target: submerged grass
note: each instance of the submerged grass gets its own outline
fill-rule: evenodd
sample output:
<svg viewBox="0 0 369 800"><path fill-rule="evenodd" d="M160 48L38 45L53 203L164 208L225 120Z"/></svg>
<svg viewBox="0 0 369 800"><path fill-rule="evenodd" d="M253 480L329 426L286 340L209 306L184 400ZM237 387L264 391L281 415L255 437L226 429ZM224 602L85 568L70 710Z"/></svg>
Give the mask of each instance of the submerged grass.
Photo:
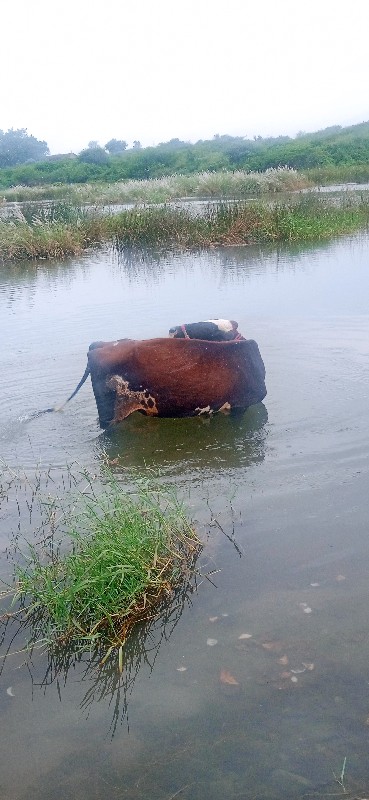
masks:
<svg viewBox="0 0 369 800"><path fill-rule="evenodd" d="M119 249L126 247L152 247L179 250L198 249L216 246L239 245L261 243L309 241L352 232L367 227L369 219L369 201L362 196L348 195L339 198L325 195L321 196L308 193L283 202L273 201L250 201L218 202L199 209L173 205L137 207L114 214L103 214L92 209L87 213L84 209L62 204L62 211L45 217L35 216L28 220L19 208L17 218L0 221L0 257L4 261L43 258L62 258L69 255L78 255L88 248L107 242Z"/></svg>
<svg viewBox="0 0 369 800"><path fill-rule="evenodd" d="M134 625L152 619L163 605L173 598L176 589L194 577L196 559L203 547L173 490L153 487L143 480L138 483L134 494L124 490L110 477L102 494L83 500L83 509L76 519L61 548L52 537L46 537L40 548L30 543L25 566L17 566L15 587L11 590L12 606L7 615L17 614L28 620L33 634L29 646L46 645L51 651L66 646L81 650L106 648L108 655L114 648L121 649ZM13 612L15 602L19 604L19 609Z"/></svg>

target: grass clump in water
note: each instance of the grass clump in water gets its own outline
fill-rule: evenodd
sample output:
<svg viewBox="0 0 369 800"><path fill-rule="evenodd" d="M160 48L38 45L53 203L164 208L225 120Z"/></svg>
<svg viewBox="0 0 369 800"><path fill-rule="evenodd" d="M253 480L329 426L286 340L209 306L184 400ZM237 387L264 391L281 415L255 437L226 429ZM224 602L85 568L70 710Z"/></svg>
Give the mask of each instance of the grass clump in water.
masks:
<svg viewBox="0 0 369 800"><path fill-rule="evenodd" d="M206 171L190 174L175 174L159 178L141 179L132 179L107 183L96 182L88 184L63 184L27 187L21 186L1 190L5 200L17 202L44 200L67 200L77 204L89 203L108 204L140 203L149 204L176 201L184 197L199 198L217 197L233 199L241 199L249 196L298 190L311 185L305 175L289 167L268 168L263 172L253 172L242 170L214 172Z"/></svg>
<svg viewBox="0 0 369 800"><path fill-rule="evenodd" d="M284 242L312 241L367 228L369 217L369 202L364 197L356 196L330 197L305 194L283 202L269 200L220 202L210 203L200 209L175 205L153 206L139 206L114 214L101 214L94 209L87 213L81 208L70 208L67 204L43 217L32 217L30 223L19 210L19 218L0 222L0 259L7 261L23 259L54 258L80 254L87 249L104 243L113 244L118 251L127 247L145 248L152 247L182 251L221 246Z"/></svg>
<svg viewBox="0 0 369 800"><path fill-rule="evenodd" d="M202 546L173 490L152 488L145 482L138 483L138 493L123 492L111 477L102 495L84 501L84 508L67 536L66 552L61 551L60 545L50 546L50 537L46 537L40 551L31 544L27 566L17 567L17 577L13 595L13 603L18 600L41 644L45 644L51 649L67 645L80 650L103 648L107 649L121 648L130 632L137 623L151 619L185 582L189 583L195 572L195 563Z"/></svg>

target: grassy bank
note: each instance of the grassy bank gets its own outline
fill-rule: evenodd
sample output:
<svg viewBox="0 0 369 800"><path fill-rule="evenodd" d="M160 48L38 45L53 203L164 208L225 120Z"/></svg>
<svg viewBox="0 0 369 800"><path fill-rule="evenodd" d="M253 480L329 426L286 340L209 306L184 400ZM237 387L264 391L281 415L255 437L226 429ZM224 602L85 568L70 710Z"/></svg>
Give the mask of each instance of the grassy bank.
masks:
<svg viewBox="0 0 369 800"><path fill-rule="evenodd" d="M60 550L60 542L56 543L52 533L44 538L41 546L32 545L24 556L27 565L16 567L16 584L11 593L14 603L19 600L20 608L15 613L26 618L32 631L30 649L36 644L46 645L51 649L67 646L79 650L121 648L133 627L138 623L151 619L162 605L172 599L174 591L193 576L196 559L201 549L201 544L174 493L168 490L153 489L142 481L137 485L138 493L134 495L123 491L110 479L103 493L83 502L83 510L75 520Z"/></svg>
<svg viewBox="0 0 369 800"><path fill-rule="evenodd" d="M91 204L101 205L120 204L150 204L171 202L185 198L201 199L212 198L238 200L300 190L315 186L350 183L369 183L369 165L367 164L330 165L308 169L303 172L287 167L271 168L261 172L249 172L241 170L212 172L206 171L187 175L179 174L158 178L109 182L96 181L89 183L63 183L29 186L20 185L0 190L4 202L67 201L76 205Z"/></svg>
<svg viewBox="0 0 369 800"><path fill-rule="evenodd" d="M240 199L253 195L290 191L307 187L309 182L304 175L293 169L282 168L268 169L264 172L226 171L215 172L205 171L188 175L181 174L145 180L129 180L110 183L102 183L41 185L32 187L22 186L1 190L5 200L19 202L38 200L54 200L65 199L77 204L89 203L102 205L136 203L164 203L185 197L198 198L221 198Z"/></svg>
<svg viewBox="0 0 369 800"><path fill-rule="evenodd" d="M363 164L329 165L306 170L305 175L308 182L312 185L317 186L321 185L326 186L338 184L359 183L357 184L369 183L369 162Z"/></svg>
<svg viewBox="0 0 369 800"><path fill-rule="evenodd" d="M218 246L264 243L310 241L367 228L369 219L369 201L357 196L347 196L340 198L307 194L288 202L265 201L221 203L210 205L197 214L187 207L174 206L152 207L138 207L116 214L88 213L63 203L60 212L49 207L47 213L27 220L22 214L16 219L0 221L0 258L4 261L44 258L61 258L71 255L78 255L88 248L107 242L119 249L126 246L163 248L180 250L197 249Z"/></svg>

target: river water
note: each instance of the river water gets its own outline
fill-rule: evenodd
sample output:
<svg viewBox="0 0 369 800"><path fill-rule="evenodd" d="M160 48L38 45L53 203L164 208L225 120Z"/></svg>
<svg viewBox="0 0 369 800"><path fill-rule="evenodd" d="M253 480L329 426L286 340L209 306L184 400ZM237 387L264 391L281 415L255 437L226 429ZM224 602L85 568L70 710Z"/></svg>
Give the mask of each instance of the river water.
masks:
<svg viewBox="0 0 369 800"><path fill-rule="evenodd" d="M96 472L107 457L120 481L134 469L159 471L163 482L175 483L206 544L201 559L202 570L215 570L211 583L205 579L183 607L138 636L121 682L109 669L98 672L87 656L56 673L43 654L35 652L31 665L15 652L24 642L6 628L2 651L11 646L0 679L1 749L0 796L4 800L66 800L102 798L212 800L271 800L336 796L366 797L369 790L368 514L369 420L369 236L362 234L308 247L230 248L185 255L117 254L107 249L74 261L0 267L0 316L1 350L0 444L3 463L2 487L12 483L2 499L0 576L6 581L11 573L11 541L33 538L36 515L31 515L29 498L35 480L46 498L51 490L67 498L69 470ZM257 339L266 367L267 398L240 417L159 421L134 415L114 430L101 433L89 380L63 412L32 418L32 413L66 399L84 373L88 344L97 339L164 337L172 325L216 317L236 318L245 337Z"/></svg>

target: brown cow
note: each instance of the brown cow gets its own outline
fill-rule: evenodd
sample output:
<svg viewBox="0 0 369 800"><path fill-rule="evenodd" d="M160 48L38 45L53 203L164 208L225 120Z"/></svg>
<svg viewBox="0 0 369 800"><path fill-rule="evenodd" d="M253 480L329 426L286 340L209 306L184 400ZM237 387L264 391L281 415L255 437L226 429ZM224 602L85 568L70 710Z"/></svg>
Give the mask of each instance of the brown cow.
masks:
<svg viewBox="0 0 369 800"><path fill-rule="evenodd" d="M109 343L97 342L90 346L88 354L88 364L83 377L67 402L74 396L90 374L99 416L100 427L104 428L123 420L136 410L149 416L168 417L182 417L213 413L219 411L243 411L262 400L266 394L264 365L256 342L251 340L215 342L192 339L157 338L140 341L124 339Z"/></svg>

